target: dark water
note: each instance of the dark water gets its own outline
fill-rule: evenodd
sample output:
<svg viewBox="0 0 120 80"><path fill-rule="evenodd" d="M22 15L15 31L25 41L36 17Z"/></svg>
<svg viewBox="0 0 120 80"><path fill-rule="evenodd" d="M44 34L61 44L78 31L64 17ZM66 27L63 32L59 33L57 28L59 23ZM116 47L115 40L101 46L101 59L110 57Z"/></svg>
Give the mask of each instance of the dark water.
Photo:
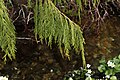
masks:
<svg viewBox="0 0 120 80"><path fill-rule="evenodd" d="M120 54L120 27L119 22L120 24L120 18L113 17L106 19L102 24L101 22L101 26L99 28L99 32L98 36L93 36L95 35L91 33L96 31L94 30L93 31L88 33L89 34L91 35L89 35L85 34L86 42L85 48L86 52L86 58L87 62L93 65L93 67L95 67L100 63L98 63L101 58L104 57L106 58L106 60L110 59ZM94 24L93 27L94 28Z"/></svg>

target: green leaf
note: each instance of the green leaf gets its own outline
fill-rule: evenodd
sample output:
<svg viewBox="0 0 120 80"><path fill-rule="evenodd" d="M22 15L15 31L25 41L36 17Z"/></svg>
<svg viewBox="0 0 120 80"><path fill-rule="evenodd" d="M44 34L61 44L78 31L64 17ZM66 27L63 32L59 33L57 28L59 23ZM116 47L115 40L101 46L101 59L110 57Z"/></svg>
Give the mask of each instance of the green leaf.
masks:
<svg viewBox="0 0 120 80"><path fill-rule="evenodd" d="M116 72L120 72L120 64L116 64L118 65L114 65L116 66L114 67Z"/></svg>
<svg viewBox="0 0 120 80"><path fill-rule="evenodd" d="M110 80L117 80L117 77L116 76L112 76L111 75Z"/></svg>
<svg viewBox="0 0 120 80"><path fill-rule="evenodd" d="M116 56L115 58L113 58L112 62L115 62L113 63L118 64L120 61Z"/></svg>
<svg viewBox="0 0 120 80"><path fill-rule="evenodd" d="M98 69L100 72L104 72L106 69L104 65L100 65L98 68Z"/></svg>
<svg viewBox="0 0 120 80"><path fill-rule="evenodd" d="M89 77L88 77L84 80L95 80L93 78Z"/></svg>
<svg viewBox="0 0 120 80"><path fill-rule="evenodd" d="M114 74L113 69L108 69L110 70L106 70L105 75L114 75L115 73Z"/></svg>
<svg viewBox="0 0 120 80"><path fill-rule="evenodd" d="M118 57L120 60L120 55Z"/></svg>

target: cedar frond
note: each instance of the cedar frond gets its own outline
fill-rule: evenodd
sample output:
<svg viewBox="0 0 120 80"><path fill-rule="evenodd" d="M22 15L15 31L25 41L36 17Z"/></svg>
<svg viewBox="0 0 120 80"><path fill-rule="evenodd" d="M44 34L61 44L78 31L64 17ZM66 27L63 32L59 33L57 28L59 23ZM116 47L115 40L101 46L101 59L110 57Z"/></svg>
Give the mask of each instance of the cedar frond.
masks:
<svg viewBox="0 0 120 80"><path fill-rule="evenodd" d="M84 45L84 40L80 26L75 23L72 21L65 15L61 12L59 10L53 3L51 0L45 0L43 3L41 0L37 0L36 3L36 5L34 10L35 16L34 14L35 27L34 31L36 39L37 39L37 35L39 35L39 37L42 43L45 38L45 40L48 44L50 46L52 45L52 41L55 40L55 41L58 45L62 55L64 55L68 57L69 58L70 58L69 56L69 52L72 48L70 47L74 47L73 48L78 54L81 50L84 56L84 48L83 43ZM64 45L64 50L63 48Z"/></svg>
<svg viewBox="0 0 120 80"><path fill-rule="evenodd" d="M3 52L5 52L5 53L4 57L3 57L6 62L6 57L8 56L11 60L14 59L15 59L15 53L16 47L15 46L16 42L15 29L8 15L7 8L6 8L3 0L0 0L0 46Z"/></svg>

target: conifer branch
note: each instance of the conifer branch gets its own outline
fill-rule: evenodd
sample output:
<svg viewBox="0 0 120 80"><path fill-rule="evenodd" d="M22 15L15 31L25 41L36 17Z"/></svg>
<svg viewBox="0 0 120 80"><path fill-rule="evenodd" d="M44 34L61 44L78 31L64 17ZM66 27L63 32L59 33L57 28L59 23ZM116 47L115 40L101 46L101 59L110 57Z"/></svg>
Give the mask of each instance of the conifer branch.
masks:
<svg viewBox="0 0 120 80"><path fill-rule="evenodd" d="M15 59L15 53L16 47L15 46L16 42L15 29L8 15L7 8L6 8L3 0L0 0L0 46L3 52L5 52L5 56L4 54L3 58L5 62L6 60L7 55L11 60L14 59Z"/></svg>
<svg viewBox="0 0 120 80"><path fill-rule="evenodd" d="M54 39L55 43L57 43L61 53L63 56L67 56L69 60L70 58L70 56L69 51L73 48L71 48L72 46L75 51L77 52L75 53L80 53L80 51L81 51L83 62L83 67L85 68L86 63L85 60L84 52L84 48L83 43L84 45L84 40L80 26L75 23L72 21L55 6L51 0L45 0L43 3L41 0L37 0L36 3L36 5L34 11L35 15L34 16L35 23L35 27L34 31L36 39L38 34L41 41L42 43L44 39L46 43L48 43L49 46L51 46L53 42Z"/></svg>

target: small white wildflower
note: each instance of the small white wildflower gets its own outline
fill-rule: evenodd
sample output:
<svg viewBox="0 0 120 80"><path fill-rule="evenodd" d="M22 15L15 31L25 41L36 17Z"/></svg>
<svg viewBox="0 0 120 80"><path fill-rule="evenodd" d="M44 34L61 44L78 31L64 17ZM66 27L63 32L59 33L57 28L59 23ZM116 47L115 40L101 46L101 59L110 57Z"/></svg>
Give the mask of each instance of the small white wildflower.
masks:
<svg viewBox="0 0 120 80"><path fill-rule="evenodd" d="M50 72L53 72L53 69L51 69Z"/></svg>
<svg viewBox="0 0 120 80"><path fill-rule="evenodd" d="M107 62L108 66L113 67L111 68L115 67L115 64L113 62L109 61Z"/></svg>
<svg viewBox="0 0 120 80"><path fill-rule="evenodd" d="M8 80L8 78L6 77L0 76L0 80Z"/></svg>
<svg viewBox="0 0 120 80"><path fill-rule="evenodd" d="M110 77L110 75L107 75L104 77L109 79Z"/></svg>
<svg viewBox="0 0 120 80"><path fill-rule="evenodd" d="M89 70L88 68L87 73L91 74L92 72L90 68Z"/></svg>
<svg viewBox="0 0 120 80"><path fill-rule="evenodd" d="M46 68L42 68L43 72L45 69Z"/></svg>
<svg viewBox="0 0 120 80"><path fill-rule="evenodd" d="M88 77L90 77L92 76L88 73L84 74Z"/></svg>
<svg viewBox="0 0 120 80"><path fill-rule="evenodd" d="M17 70L17 67L14 67L15 70Z"/></svg>
<svg viewBox="0 0 120 80"><path fill-rule="evenodd" d="M111 37L109 38L111 41L115 41L115 39Z"/></svg>
<svg viewBox="0 0 120 80"><path fill-rule="evenodd" d="M73 78L75 75L76 74L72 74Z"/></svg>
<svg viewBox="0 0 120 80"><path fill-rule="evenodd" d="M92 66L89 64L87 64L87 68L90 68Z"/></svg>
<svg viewBox="0 0 120 80"><path fill-rule="evenodd" d="M73 80L71 76L68 80Z"/></svg>

